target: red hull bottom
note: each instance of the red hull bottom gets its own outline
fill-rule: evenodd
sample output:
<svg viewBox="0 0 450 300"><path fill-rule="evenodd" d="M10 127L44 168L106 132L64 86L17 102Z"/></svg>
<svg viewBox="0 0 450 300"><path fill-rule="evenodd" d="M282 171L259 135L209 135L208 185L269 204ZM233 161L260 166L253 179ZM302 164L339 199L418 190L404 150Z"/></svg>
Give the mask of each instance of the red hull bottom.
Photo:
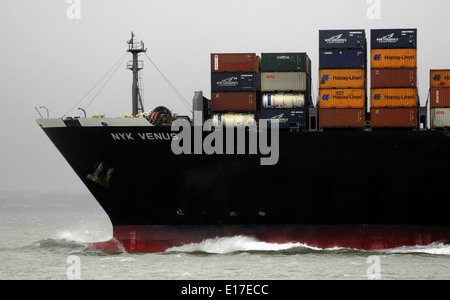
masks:
<svg viewBox="0 0 450 300"><path fill-rule="evenodd" d="M193 243L199 243L206 239L211 239L219 237L230 237L240 235L253 237L263 242L272 243L300 243L323 249L337 247L365 250L374 250L387 249L405 246L426 245L436 242L450 244L450 226L385 225L259 225L253 225L189 226L158 226L113 226L113 239L109 241L88 244L90 248L111 252L132 252L150 253L163 252L172 247Z"/></svg>

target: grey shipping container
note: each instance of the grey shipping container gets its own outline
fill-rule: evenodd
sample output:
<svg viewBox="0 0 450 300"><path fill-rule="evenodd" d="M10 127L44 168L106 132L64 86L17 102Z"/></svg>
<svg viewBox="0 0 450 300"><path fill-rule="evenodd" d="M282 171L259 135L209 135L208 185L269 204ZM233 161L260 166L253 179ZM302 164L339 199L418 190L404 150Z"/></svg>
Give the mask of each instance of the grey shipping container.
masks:
<svg viewBox="0 0 450 300"><path fill-rule="evenodd" d="M311 74L311 61L306 53L261 53L261 72L306 72L307 74Z"/></svg>
<svg viewBox="0 0 450 300"><path fill-rule="evenodd" d="M259 90L259 73L211 73L211 92L255 92Z"/></svg>
<svg viewBox="0 0 450 300"><path fill-rule="evenodd" d="M355 50L351 49L349 50L321 50L319 59L319 68L322 69L365 69L367 64L367 60L366 51L360 50Z"/></svg>
<svg viewBox="0 0 450 300"><path fill-rule="evenodd" d="M311 89L311 77L305 72L261 72L261 91L268 92L274 91L287 92L293 91L294 92L306 92L310 93Z"/></svg>
<svg viewBox="0 0 450 300"><path fill-rule="evenodd" d="M360 49L364 50L367 49L367 44L365 30L319 30L319 49Z"/></svg>
<svg viewBox="0 0 450 300"><path fill-rule="evenodd" d="M431 126L433 129L437 128L441 128L450 127L450 108L431 108L430 112L431 116Z"/></svg>
<svg viewBox="0 0 450 300"><path fill-rule="evenodd" d="M417 29L375 29L371 31L371 49L400 49L404 48L415 49L417 48Z"/></svg>

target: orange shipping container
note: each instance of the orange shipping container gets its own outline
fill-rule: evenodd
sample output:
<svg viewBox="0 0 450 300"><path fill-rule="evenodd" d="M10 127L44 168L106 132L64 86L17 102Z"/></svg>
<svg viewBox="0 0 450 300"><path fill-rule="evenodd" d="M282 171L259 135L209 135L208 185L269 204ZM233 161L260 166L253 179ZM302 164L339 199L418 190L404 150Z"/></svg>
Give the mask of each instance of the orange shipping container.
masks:
<svg viewBox="0 0 450 300"><path fill-rule="evenodd" d="M407 128L412 128L417 127L417 108L371 108L371 122L372 128L385 128L389 127L394 128L398 128L402 127Z"/></svg>
<svg viewBox="0 0 450 300"><path fill-rule="evenodd" d="M417 89L413 88L390 88L388 89L371 89L371 107L378 108L382 108L386 107L390 108L399 107L417 107L418 100L417 95Z"/></svg>
<svg viewBox="0 0 450 300"><path fill-rule="evenodd" d="M365 124L365 109L329 109L319 108L319 128L364 128Z"/></svg>
<svg viewBox="0 0 450 300"><path fill-rule="evenodd" d="M430 107L433 108L450 108L450 88L436 88L434 87L430 89Z"/></svg>
<svg viewBox="0 0 450 300"><path fill-rule="evenodd" d="M365 89L320 89L320 96L319 101L320 108L365 108Z"/></svg>
<svg viewBox="0 0 450 300"><path fill-rule="evenodd" d="M211 72L259 72L260 57L253 53L223 53L219 54L214 52L211 56Z"/></svg>
<svg viewBox="0 0 450 300"><path fill-rule="evenodd" d="M450 87L450 70L430 70L430 87Z"/></svg>
<svg viewBox="0 0 450 300"><path fill-rule="evenodd" d="M347 88L364 89L366 81L364 69L320 69L319 72L319 88L323 89L338 88Z"/></svg>
<svg viewBox="0 0 450 300"><path fill-rule="evenodd" d="M417 68L417 49L371 49L371 68L379 69L384 68Z"/></svg>

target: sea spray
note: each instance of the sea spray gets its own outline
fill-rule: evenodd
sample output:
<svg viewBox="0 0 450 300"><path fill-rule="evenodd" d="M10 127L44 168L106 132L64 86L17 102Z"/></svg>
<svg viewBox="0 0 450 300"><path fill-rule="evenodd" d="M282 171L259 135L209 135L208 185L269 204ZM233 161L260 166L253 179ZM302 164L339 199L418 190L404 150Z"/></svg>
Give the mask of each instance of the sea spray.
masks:
<svg viewBox="0 0 450 300"><path fill-rule="evenodd" d="M318 248L309 247L304 244L298 243L285 243L281 244L264 242L260 241L255 238L246 236L238 235L239 236L227 237L223 237L211 239L206 239L199 243L193 243L167 249L166 252L200 252L222 254L245 251L281 251L301 247L305 247L313 249L317 249Z"/></svg>

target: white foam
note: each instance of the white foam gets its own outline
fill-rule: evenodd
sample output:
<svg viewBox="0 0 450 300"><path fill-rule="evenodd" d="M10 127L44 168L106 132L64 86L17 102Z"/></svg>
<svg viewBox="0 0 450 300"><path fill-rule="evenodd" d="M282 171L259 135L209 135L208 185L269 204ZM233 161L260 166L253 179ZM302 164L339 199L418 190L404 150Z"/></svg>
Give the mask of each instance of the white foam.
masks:
<svg viewBox="0 0 450 300"><path fill-rule="evenodd" d="M68 231L60 231L62 232L58 232L57 237L57 239L69 240L70 241L75 241L75 239L72 233Z"/></svg>
<svg viewBox="0 0 450 300"><path fill-rule="evenodd" d="M206 239L199 243L194 243L172 248L166 250L166 252L196 252L196 251L221 254L242 251L280 251L298 247L305 247L315 249L304 244L298 243L286 243L280 244L263 242L251 237L239 235L240 236L213 238L215 239Z"/></svg>
<svg viewBox="0 0 450 300"><path fill-rule="evenodd" d="M109 234L103 231L91 231L79 229L80 230L61 230L56 233L55 238L56 239L85 243L88 242L92 242L104 240L108 240L110 238Z"/></svg>
<svg viewBox="0 0 450 300"><path fill-rule="evenodd" d="M410 246L400 247L392 249L386 250L381 250L382 252L393 253L421 253L439 255L450 255L450 245L439 243L432 243L432 244L424 246L420 246L418 245L414 246Z"/></svg>

